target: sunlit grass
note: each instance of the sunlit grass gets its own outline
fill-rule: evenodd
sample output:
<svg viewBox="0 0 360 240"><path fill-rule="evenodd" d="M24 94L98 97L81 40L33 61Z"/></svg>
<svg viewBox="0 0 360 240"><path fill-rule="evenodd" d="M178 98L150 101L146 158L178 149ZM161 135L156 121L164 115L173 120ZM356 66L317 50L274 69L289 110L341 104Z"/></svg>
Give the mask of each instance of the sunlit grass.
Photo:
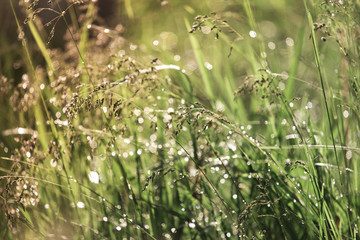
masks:
<svg viewBox="0 0 360 240"><path fill-rule="evenodd" d="M289 239L357 239L359 215L358 204L359 109L358 16L359 4L355 1L318 2L308 1L289 3L285 1L229 1L220 5L215 1L185 5L182 1L150 3L146 1L119 1L121 14L113 16L119 23L115 26L108 26L99 17L97 3L84 1L67 4L55 1L44 7L41 2L19 3L25 14L21 15L12 1L8 0L12 21L16 21L19 41L12 44L22 48L20 67L10 71L5 63L9 56L1 52L1 96L2 106L0 164L1 239ZM43 12L57 13L51 21L42 23ZM52 47L52 42L61 39L62 48ZM59 36L56 31L65 27L65 36Z"/></svg>

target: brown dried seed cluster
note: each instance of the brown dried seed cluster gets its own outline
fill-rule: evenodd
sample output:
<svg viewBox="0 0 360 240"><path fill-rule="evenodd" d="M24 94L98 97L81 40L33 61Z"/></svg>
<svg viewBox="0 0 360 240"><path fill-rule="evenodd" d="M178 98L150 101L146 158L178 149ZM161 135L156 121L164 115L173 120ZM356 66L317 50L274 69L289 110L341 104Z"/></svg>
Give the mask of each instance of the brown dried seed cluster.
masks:
<svg viewBox="0 0 360 240"><path fill-rule="evenodd" d="M1 207L8 221L8 225L10 229L15 230L17 219L22 218L21 209L25 211L27 207L36 207L40 200L40 196L38 190L38 181L32 176L37 170L36 165L42 157L35 150L37 146L37 142L35 137L31 137L30 139L20 138L15 138L15 142L20 143L20 148L14 150L13 154L11 155L12 165L9 172L8 172L5 185L1 185L0 190L0 196L1 194L0 203Z"/></svg>
<svg viewBox="0 0 360 240"><path fill-rule="evenodd" d="M251 93L261 94L261 99L270 99L271 102L275 102L276 98L283 96L280 90L275 86L274 87L273 80L274 80L272 76L264 76L260 78L262 79L256 79L255 80L253 76L247 76L246 79L245 83L237 89L234 93L234 97L236 97L242 94L253 94Z"/></svg>

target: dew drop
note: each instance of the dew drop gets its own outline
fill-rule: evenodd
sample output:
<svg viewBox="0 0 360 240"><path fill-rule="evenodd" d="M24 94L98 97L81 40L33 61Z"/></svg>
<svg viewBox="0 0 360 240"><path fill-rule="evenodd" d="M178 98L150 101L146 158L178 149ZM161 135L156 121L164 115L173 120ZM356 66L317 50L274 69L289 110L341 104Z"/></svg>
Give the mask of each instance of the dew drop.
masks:
<svg viewBox="0 0 360 240"><path fill-rule="evenodd" d="M54 159L52 159L50 160L50 164L52 167L56 167L57 163L58 162Z"/></svg>
<svg viewBox="0 0 360 240"><path fill-rule="evenodd" d="M306 106L310 109L311 109L313 105L312 102L308 102Z"/></svg>
<svg viewBox="0 0 360 240"><path fill-rule="evenodd" d="M202 33L206 34L210 34L211 32L211 28L209 26L205 26L201 28Z"/></svg>
<svg viewBox="0 0 360 240"><path fill-rule="evenodd" d="M249 33L249 35L251 38L255 38L257 34L255 31L251 30Z"/></svg>
<svg viewBox="0 0 360 240"><path fill-rule="evenodd" d="M292 38L288 37L287 37L285 41L287 45L287 46L291 47L294 46L294 40Z"/></svg>
<svg viewBox="0 0 360 240"><path fill-rule="evenodd" d="M20 127L19 129L18 127L18 134L24 134L25 130L25 129Z"/></svg>
<svg viewBox="0 0 360 240"><path fill-rule="evenodd" d="M192 222L188 224L190 228L195 228L196 227L195 223Z"/></svg>
<svg viewBox="0 0 360 240"><path fill-rule="evenodd" d="M93 149L97 148L97 142L95 140L91 140L90 143L90 147Z"/></svg>
<svg viewBox="0 0 360 240"><path fill-rule="evenodd" d="M268 48L271 50L275 50L276 46L277 45L273 42L269 42L268 44Z"/></svg>
<svg viewBox="0 0 360 240"><path fill-rule="evenodd" d="M99 178L100 180L99 175L96 171L92 171L89 173L89 177L90 181L96 184L99 184Z"/></svg>
<svg viewBox="0 0 360 240"><path fill-rule="evenodd" d="M349 160L352 158L352 151L348 150L346 152L346 159Z"/></svg>
<svg viewBox="0 0 360 240"><path fill-rule="evenodd" d="M84 208L85 206L86 205L82 202L81 201L77 202L77 207L80 208Z"/></svg>

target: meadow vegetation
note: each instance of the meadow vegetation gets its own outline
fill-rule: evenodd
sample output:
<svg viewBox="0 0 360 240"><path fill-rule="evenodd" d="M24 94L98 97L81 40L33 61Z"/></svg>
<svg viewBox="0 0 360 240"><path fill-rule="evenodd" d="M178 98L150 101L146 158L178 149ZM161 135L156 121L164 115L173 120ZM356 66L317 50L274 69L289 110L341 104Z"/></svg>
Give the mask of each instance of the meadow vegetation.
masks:
<svg viewBox="0 0 360 240"><path fill-rule="evenodd" d="M287 1L283 0L174 1L124 0L111 1L30 0L3 0L0 21L0 115L0 239L357 239L360 210L359 170L360 64L360 1L320 0Z"/></svg>

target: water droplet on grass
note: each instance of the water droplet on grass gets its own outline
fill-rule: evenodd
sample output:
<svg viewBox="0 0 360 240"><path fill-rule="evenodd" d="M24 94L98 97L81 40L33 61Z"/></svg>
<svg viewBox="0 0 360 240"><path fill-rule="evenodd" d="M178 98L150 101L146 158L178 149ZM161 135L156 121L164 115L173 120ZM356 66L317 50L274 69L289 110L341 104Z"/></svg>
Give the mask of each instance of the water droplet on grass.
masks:
<svg viewBox="0 0 360 240"><path fill-rule="evenodd" d="M204 63L205 67L209 70L212 70L213 69L213 65L208 62L206 62Z"/></svg>
<svg viewBox="0 0 360 240"><path fill-rule="evenodd" d="M257 33L255 31L252 30L249 32L249 36L252 38L256 38Z"/></svg>
<svg viewBox="0 0 360 240"><path fill-rule="evenodd" d="M80 208L84 208L85 206L86 205L82 202L81 201L77 202L77 207Z"/></svg>
<svg viewBox="0 0 360 240"><path fill-rule="evenodd" d="M91 140L90 143L90 147L93 149L97 148L97 142L95 140Z"/></svg>
<svg viewBox="0 0 360 240"><path fill-rule="evenodd" d="M100 183L99 182L99 178L100 179L99 175L96 171L92 171L89 173L89 177L90 181L96 184Z"/></svg>
<svg viewBox="0 0 360 240"><path fill-rule="evenodd" d="M196 224L192 222L187 225L191 228L195 228L196 226Z"/></svg>
<svg viewBox="0 0 360 240"><path fill-rule="evenodd" d="M285 41L287 45L287 46L291 47L294 46L294 40L292 38L288 37L287 37Z"/></svg>
<svg viewBox="0 0 360 240"><path fill-rule="evenodd" d="M52 167L56 167L57 163L58 162L54 159L52 159L50 160L50 164Z"/></svg>
<svg viewBox="0 0 360 240"><path fill-rule="evenodd" d="M348 150L346 152L346 159L349 160L352 158L352 151Z"/></svg>
<svg viewBox="0 0 360 240"><path fill-rule="evenodd" d="M18 134L24 134L25 130L25 129L20 127L19 129L18 127Z"/></svg>
<svg viewBox="0 0 360 240"><path fill-rule="evenodd" d="M270 50L274 50L276 48L276 44L274 42L270 42L268 43L268 47Z"/></svg>
<svg viewBox="0 0 360 240"><path fill-rule="evenodd" d="M208 26L203 26L205 27L201 27L201 29L202 33L206 34L210 34L211 32L211 28Z"/></svg>

